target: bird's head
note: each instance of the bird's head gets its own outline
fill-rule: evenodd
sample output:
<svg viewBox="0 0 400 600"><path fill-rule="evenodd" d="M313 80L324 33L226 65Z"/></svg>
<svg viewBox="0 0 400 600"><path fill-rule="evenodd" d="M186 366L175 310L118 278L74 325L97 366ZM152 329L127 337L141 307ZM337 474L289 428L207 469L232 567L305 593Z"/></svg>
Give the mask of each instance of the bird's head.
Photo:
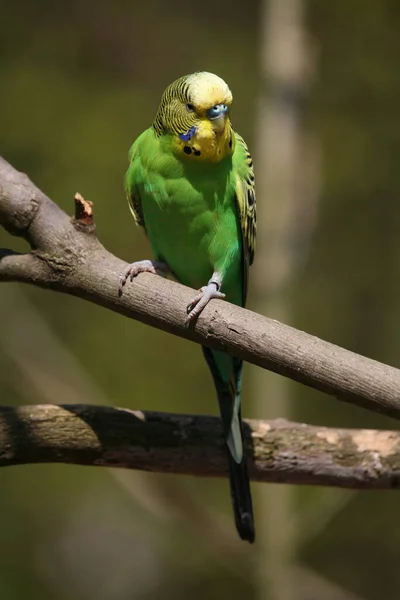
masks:
<svg viewBox="0 0 400 600"><path fill-rule="evenodd" d="M206 160L218 161L228 154L232 154L232 134L229 113L232 102L232 94L227 84L218 76L208 72L198 72L180 78L167 87L162 97L156 118L153 124L156 135L171 134L175 137L175 146L178 152L183 152L186 156L201 157Z"/></svg>

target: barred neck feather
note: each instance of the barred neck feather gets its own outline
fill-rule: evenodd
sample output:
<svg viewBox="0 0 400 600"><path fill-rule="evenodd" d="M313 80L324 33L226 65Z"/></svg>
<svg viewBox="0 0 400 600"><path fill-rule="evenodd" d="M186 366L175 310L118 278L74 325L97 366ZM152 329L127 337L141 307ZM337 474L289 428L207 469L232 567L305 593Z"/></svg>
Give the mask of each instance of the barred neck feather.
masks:
<svg viewBox="0 0 400 600"><path fill-rule="evenodd" d="M174 82L167 87L162 96L155 120L153 122L153 129L158 137L167 132L167 123L176 134L190 127L191 119L185 119L185 113L177 114L175 108L176 100L186 103L189 103L189 85L187 81L187 76L183 76Z"/></svg>

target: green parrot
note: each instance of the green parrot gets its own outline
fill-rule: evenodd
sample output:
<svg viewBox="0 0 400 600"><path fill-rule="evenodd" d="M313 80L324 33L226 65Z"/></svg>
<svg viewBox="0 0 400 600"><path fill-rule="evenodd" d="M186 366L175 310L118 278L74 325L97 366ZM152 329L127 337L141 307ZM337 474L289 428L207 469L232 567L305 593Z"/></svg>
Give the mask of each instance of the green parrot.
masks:
<svg viewBox="0 0 400 600"><path fill-rule="evenodd" d="M183 284L200 290L187 307L187 322L193 322L212 298L225 298L230 302L240 306L245 306L249 268L254 259L256 227L255 179L252 159L243 138L232 130L229 114L233 96L228 86L220 77L208 72L197 72L180 78L167 87L163 95L153 125L139 136L130 149L130 162L126 177L126 188L130 208L136 223L144 229L149 239L155 260L144 260L133 263L120 276L120 294L126 282L142 272L171 274ZM203 353L211 371L218 397L229 462L230 486L236 526L241 539L254 543L255 534L251 493L242 439L241 400L242 361L226 353L203 347Z"/></svg>

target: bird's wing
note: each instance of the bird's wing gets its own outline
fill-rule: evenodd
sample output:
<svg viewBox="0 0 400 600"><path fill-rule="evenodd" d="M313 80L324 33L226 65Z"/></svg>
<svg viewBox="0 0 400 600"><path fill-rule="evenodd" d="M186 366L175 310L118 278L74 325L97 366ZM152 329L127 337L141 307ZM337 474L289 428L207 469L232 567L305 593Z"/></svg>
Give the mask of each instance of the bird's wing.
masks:
<svg viewBox="0 0 400 600"><path fill-rule="evenodd" d="M132 145L132 146L129 152L129 159L130 163L125 178L125 186L128 203L132 214L137 225L141 226L146 231L143 214L142 203L137 183L139 174L138 172L141 168L140 159L138 151L138 140Z"/></svg>
<svg viewBox="0 0 400 600"><path fill-rule="evenodd" d="M256 244L256 206L255 181L253 163L250 153L245 142L241 136L236 133L236 146L234 156L235 160L236 180L236 200L239 213L242 236L243 256L243 303L245 303L247 292L247 286L249 266L253 263Z"/></svg>

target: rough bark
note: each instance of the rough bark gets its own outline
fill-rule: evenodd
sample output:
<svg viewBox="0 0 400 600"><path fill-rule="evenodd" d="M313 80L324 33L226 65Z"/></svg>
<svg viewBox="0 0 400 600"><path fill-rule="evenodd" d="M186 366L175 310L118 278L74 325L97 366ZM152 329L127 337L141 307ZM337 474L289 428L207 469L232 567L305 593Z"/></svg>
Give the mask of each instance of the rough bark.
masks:
<svg viewBox="0 0 400 600"><path fill-rule="evenodd" d="M185 324L185 307L193 296L193 291L175 282L146 274L139 275L133 283L128 285L122 297L118 296L118 276L126 264L107 251L95 237L91 219L70 218L23 175L0 157L0 224L12 234L23 237L30 243L32 250L29 254L18 254L6 249L0 250L0 281L15 281L28 283L81 297L117 312L177 335L214 348L225 350L245 360L330 394L339 399L395 417L400 418L400 370L361 356L278 322L222 301L212 301L192 327Z"/></svg>
<svg viewBox="0 0 400 600"><path fill-rule="evenodd" d="M35 463L56 463L129 468L156 472L188 474L199 476L226 476L227 463L220 421L217 417L196 416L135 411L126 409L87 405L32 405L17 407L0 407L0 466L5 466ZM385 489L400 487L400 432L367 430L333 429L304 425L283 420L259 421L246 419L244 429L251 478L256 481L325 485L364 489Z"/></svg>

